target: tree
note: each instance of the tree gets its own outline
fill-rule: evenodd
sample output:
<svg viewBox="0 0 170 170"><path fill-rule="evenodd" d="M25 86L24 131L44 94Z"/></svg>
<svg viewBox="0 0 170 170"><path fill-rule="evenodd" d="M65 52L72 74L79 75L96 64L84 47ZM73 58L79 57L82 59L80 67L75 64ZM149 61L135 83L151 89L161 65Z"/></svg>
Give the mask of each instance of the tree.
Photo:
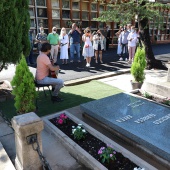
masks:
<svg viewBox="0 0 170 170"><path fill-rule="evenodd" d="M108 22L112 21L120 23L121 25L125 25L126 24L131 23L131 21L135 19L135 16L138 16L138 21L141 39L145 47L145 51L147 63L147 68L149 69L156 68L163 69L167 69L162 63L162 62L155 59L152 49L149 31L149 21L156 21L154 26L161 30L163 23L163 12L170 9L170 7L168 4L154 3L149 2L149 0L128 0L128 3L126 0L122 2L121 0L113 0L110 2L115 2L114 4L112 3L108 5L112 8L112 9L102 12L101 16L95 20L102 22Z"/></svg>
<svg viewBox="0 0 170 170"><path fill-rule="evenodd" d="M1 30L0 39L0 71L2 71L2 69L7 67L9 63L13 63L16 64L21 58L21 54L23 53L26 57L29 53L30 49L30 43L28 34L30 26L30 18L28 8L28 4L29 0L1 0L0 3L0 17L1 15L0 24L0 32Z"/></svg>
<svg viewBox="0 0 170 170"><path fill-rule="evenodd" d="M37 95L35 88L34 80L34 76L33 75L30 71L28 67L24 56L22 54L22 57L19 63L16 68L15 75L11 83L13 87L13 89L12 94L15 95L15 106L18 114L29 113L27 112L35 111L35 102Z"/></svg>

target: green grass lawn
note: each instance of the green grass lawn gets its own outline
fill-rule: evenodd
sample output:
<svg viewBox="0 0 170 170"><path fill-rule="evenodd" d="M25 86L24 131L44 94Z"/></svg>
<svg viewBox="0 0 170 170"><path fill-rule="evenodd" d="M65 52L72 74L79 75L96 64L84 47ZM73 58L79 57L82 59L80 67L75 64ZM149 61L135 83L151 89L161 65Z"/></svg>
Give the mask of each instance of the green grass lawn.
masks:
<svg viewBox="0 0 170 170"><path fill-rule="evenodd" d="M48 91L46 91L47 96L46 98L43 92L44 91L39 92L38 102L38 109L36 113L39 117L44 116L50 114L79 105L90 101L99 99L116 94L122 92L120 89L111 86L101 82L97 81L91 81L91 82L79 85L71 86L67 86L61 89L60 98L61 96L64 100L64 101L59 103L55 102L53 103L51 100L50 95ZM1 112L7 116L5 117L11 118L16 115L16 110L14 106L14 100L8 99L7 101L3 102L0 103L0 108Z"/></svg>

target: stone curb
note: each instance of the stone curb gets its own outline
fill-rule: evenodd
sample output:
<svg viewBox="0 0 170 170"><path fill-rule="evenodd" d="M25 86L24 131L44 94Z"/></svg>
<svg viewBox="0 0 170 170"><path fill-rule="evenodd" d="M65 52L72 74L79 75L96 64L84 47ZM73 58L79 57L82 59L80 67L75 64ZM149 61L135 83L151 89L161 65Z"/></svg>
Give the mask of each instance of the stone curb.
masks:
<svg viewBox="0 0 170 170"><path fill-rule="evenodd" d="M4 149L2 144L1 143L0 141L0 169L3 170L16 170L14 167L14 166L8 156L5 150Z"/></svg>
<svg viewBox="0 0 170 170"><path fill-rule="evenodd" d="M89 77L81 78L74 80L72 80L64 82L65 87L66 86L69 86L76 85L89 82L93 80L96 80L109 77L115 76L123 74L128 73L130 72L130 68L126 69L124 69L112 72L105 73L98 75L91 76Z"/></svg>
<svg viewBox="0 0 170 170"><path fill-rule="evenodd" d="M125 157L129 158L130 160L138 165L143 168L143 167L147 170L157 170L157 169L148 163L121 146L105 136L93 128L74 116L68 112L67 111L63 111L58 113L57 113L43 118L43 119L45 123L45 129L50 133L60 140L61 143L67 148L70 153L74 157L80 162L88 167L93 170L104 170L108 169L104 167L101 163L96 160L89 154L83 149L73 141L66 135L52 124L49 120L55 117L64 112L68 117L78 124L81 123L84 128L90 133L94 135L94 136L98 138L102 141L107 144L112 144L110 145L114 146L115 150L122 153Z"/></svg>

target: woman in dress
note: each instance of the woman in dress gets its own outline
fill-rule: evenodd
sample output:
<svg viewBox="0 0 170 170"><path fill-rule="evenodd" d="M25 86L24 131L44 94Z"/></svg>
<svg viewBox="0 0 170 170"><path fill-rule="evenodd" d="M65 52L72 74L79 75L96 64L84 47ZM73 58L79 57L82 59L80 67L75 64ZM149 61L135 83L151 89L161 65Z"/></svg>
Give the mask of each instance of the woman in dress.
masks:
<svg viewBox="0 0 170 170"><path fill-rule="evenodd" d="M91 30L88 28L87 27L84 31L84 35L82 36L82 40L84 43L83 52L82 54L86 60L86 67L90 67L91 60L91 56L92 57L94 56L94 52L92 44L93 36L92 38Z"/></svg>
<svg viewBox="0 0 170 170"><path fill-rule="evenodd" d="M62 64L67 64L68 54L68 50L69 38L67 34L66 33L66 29L63 27L61 30L59 38L60 42L60 59L62 59Z"/></svg>
<svg viewBox="0 0 170 170"><path fill-rule="evenodd" d="M98 63L98 54L100 58L100 63L103 63L102 58L102 52L104 48L104 37L99 29L93 37L93 47L95 51L95 59L96 61L94 62Z"/></svg>
<svg viewBox="0 0 170 170"><path fill-rule="evenodd" d="M121 49L120 38L121 30L119 30L116 34L116 35L118 39L117 52L117 54L120 58L121 56Z"/></svg>

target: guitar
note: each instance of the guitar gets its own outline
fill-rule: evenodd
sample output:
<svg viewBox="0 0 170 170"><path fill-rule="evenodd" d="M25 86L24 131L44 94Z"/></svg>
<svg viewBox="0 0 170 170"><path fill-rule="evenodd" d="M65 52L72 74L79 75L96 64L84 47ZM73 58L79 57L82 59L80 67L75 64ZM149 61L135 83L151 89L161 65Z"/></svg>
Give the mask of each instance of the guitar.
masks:
<svg viewBox="0 0 170 170"><path fill-rule="evenodd" d="M57 78L59 70L53 71L49 70L49 77L56 78ZM51 63L53 66L55 65L58 66L56 65L58 64L54 64L54 60L52 59L51 59Z"/></svg>

